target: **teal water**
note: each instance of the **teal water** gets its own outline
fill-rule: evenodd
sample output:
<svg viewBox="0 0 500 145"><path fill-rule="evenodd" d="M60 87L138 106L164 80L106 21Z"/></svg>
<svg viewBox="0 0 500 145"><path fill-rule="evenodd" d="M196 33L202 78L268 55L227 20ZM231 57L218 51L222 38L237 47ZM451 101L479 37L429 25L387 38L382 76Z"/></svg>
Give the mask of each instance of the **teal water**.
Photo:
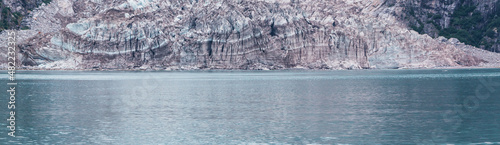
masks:
<svg viewBox="0 0 500 145"><path fill-rule="evenodd" d="M500 143L500 69L473 69L471 70L367 70L345 71L228 71L190 72L90 72L68 71L18 71L16 76L18 80L16 106L16 138L7 137L8 99L7 92L1 93L0 112L4 121L0 121L0 144L491 144ZM1 84L6 84L7 75L4 70L1 79Z"/></svg>

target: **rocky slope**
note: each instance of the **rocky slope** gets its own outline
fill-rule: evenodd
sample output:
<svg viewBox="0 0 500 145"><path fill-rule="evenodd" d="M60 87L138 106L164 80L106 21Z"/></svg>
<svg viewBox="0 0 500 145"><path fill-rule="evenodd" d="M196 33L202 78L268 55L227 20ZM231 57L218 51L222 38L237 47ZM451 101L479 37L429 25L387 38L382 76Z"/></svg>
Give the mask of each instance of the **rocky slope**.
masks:
<svg viewBox="0 0 500 145"><path fill-rule="evenodd" d="M405 12L399 1L393 1L398 5L386 5L391 1L377 0L368 1L358 0L267 0L243 1L221 0L200 0L196 1L180 0L151 1L147 0L115 0L111 1L91 0L55 0L48 4L34 10L26 21L32 29L19 31L18 43L19 49L19 64L28 69L248 69L284 69L288 68L333 69L394 68L473 67L499 67L499 55L462 44L455 39L433 38L408 29L407 25L397 17ZM0 39L1 47L5 47L6 33L2 33Z"/></svg>
<svg viewBox="0 0 500 145"><path fill-rule="evenodd" d="M461 41L467 44L482 48L483 49L495 52L500 52L500 47L498 29L500 26L500 1L496 0L448 0L444 1L440 0L409 0L407 1L403 1L393 4L404 8L404 13L398 16L401 20L406 22L411 28L423 34L427 34L435 38L442 36L449 38L457 38Z"/></svg>
<svg viewBox="0 0 500 145"><path fill-rule="evenodd" d="M13 29L29 29L29 28L26 23L22 23L23 18L27 15L34 9L43 4L51 3L49 2L52 0L1 0L0 3L0 8L1 12L0 19L0 32L4 30Z"/></svg>

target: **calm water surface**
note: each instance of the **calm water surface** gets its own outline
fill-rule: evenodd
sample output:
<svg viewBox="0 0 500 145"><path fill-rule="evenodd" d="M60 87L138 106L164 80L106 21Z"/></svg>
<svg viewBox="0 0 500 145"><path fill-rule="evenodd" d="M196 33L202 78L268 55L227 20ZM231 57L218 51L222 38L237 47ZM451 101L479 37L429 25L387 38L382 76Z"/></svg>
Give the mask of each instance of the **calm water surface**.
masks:
<svg viewBox="0 0 500 145"><path fill-rule="evenodd" d="M488 144L500 143L500 69L474 69L472 70L368 70L346 71L271 71L263 72L241 71L187 72L89 72L67 71L19 71L16 77L18 79L16 107L17 138L7 137L7 92L1 93L0 110L2 114L0 144L210 144L432 144ZM6 84L7 74L3 70L0 83Z"/></svg>

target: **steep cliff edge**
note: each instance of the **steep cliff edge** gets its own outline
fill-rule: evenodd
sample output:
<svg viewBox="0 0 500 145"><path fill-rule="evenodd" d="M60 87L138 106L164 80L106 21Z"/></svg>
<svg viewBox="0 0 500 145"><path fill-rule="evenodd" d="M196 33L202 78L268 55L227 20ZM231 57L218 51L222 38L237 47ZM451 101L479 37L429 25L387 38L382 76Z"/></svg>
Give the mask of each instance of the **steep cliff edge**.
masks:
<svg viewBox="0 0 500 145"><path fill-rule="evenodd" d="M20 64L29 68L40 69L94 69L98 68L109 69L283 69L290 68L335 69L388 68L425 68L475 66L498 67L500 57L496 54L485 52L473 47L462 44L453 39L438 38L434 39L411 30L396 17L395 13L401 13L402 7L386 5L387 1L379 0L370 1L356 0L311 0L299 1L293 0L251 1L207 0L202 1L172 0L157 2L145 0L119 0L109 1L83 0L79 1L56 0L33 11L28 22L32 30L23 30L19 32ZM0 39L4 48L6 33L2 33Z"/></svg>

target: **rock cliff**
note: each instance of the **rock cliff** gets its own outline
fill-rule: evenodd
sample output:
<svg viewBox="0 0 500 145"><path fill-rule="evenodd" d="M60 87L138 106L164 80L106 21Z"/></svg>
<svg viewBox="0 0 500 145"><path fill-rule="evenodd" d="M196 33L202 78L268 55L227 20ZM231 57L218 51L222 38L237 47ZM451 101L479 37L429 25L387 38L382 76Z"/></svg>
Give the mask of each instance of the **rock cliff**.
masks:
<svg viewBox="0 0 500 145"><path fill-rule="evenodd" d="M1 12L0 19L0 33L4 30L13 29L29 29L29 28L26 23L22 23L23 18L27 15L34 9L40 5L46 3L48 3L52 0L1 0L0 3L0 8Z"/></svg>
<svg viewBox="0 0 500 145"><path fill-rule="evenodd" d="M449 38L458 38L461 42L494 52L500 52L500 46L499 42L500 36L498 33L498 29L500 26L500 1L496 0L448 0L444 1L440 0L410 0L408 1L395 2L393 5L399 6L404 8L404 12L398 16L401 20L405 22L414 30L420 33L429 35L435 38L442 36Z"/></svg>
<svg viewBox="0 0 500 145"><path fill-rule="evenodd" d="M393 1L394 5L388 4L392 1L376 0L369 1L357 0L256 0L252 1L212 0L168 0L160 1L138 0L115 0L111 1L93 0L55 0L36 9L24 20L32 30L20 30L18 36L19 64L28 69L201 69L284 69L291 68L324 69L402 68L469 67L499 67L499 55L483 51L477 48L460 43L456 39L434 38L408 29L407 25L397 17L405 11L400 1ZM1 47L5 47L6 33L2 33L0 39Z"/></svg>

